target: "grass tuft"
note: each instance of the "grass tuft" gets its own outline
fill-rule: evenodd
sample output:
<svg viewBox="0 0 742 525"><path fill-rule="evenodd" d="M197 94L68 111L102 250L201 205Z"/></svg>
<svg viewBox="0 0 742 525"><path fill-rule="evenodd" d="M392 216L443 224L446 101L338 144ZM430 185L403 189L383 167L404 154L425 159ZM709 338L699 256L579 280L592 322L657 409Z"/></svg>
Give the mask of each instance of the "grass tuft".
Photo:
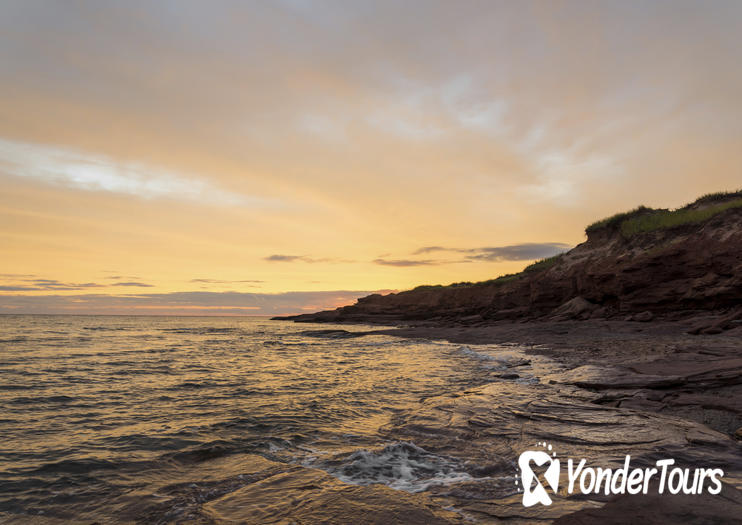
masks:
<svg viewBox="0 0 742 525"><path fill-rule="evenodd" d="M733 198L742 198L742 190L739 190L735 192L719 192L707 194L702 196L697 199L692 203L685 206L684 208L690 207L695 205L712 203L717 202L724 202L729 200Z"/></svg>
<svg viewBox="0 0 742 525"><path fill-rule="evenodd" d="M654 210L642 205L630 211L619 213L591 224L585 230L587 234L603 229L617 229L623 221L640 214L650 213L656 210Z"/></svg>
<svg viewBox="0 0 742 525"><path fill-rule="evenodd" d="M619 231L626 239L637 234L702 222L717 214L732 208L742 207L742 190L734 192L721 192L704 195L693 202L675 210L659 209L653 209L642 205L628 212L620 213L596 222L588 226L585 231L588 235L601 230Z"/></svg>
<svg viewBox="0 0 742 525"><path fill-rule="evenodd" d="M541 271L550 268L556 264L561 258L562 254L557 254L557 255L539 260L531 264L524 269L523 272L528 272Z"/></svg>
<svg viewBox="0 0 742 525"><path fill-rule="evenodd" d="M521 273L503 275L496 278L480 282L474 284L476 285L485 285L502 284L513 281L520 277L522 275L522 271Z"/></svg>
<svg viewBox="0 0 742 525"><path fill-rule="evenodd" d="M667 210L658 210L651 214L631 218L622 222L620 227L621 233L624 237L628 238L634 235L663 229L667 229L687 224L694 224L704 222L713 216L729 209L742 207L742 198L737 199L702 208L692 208L686 207L676 210L671 211Z"/></svg>
<svg viewBox="0 0 742 525"><path fill-rule="evenodd" d="M436 289L443 288L444 286L440 284L436 284L438 285L420 285L414 288L413 287L413 291L419 291Z"/></svg>

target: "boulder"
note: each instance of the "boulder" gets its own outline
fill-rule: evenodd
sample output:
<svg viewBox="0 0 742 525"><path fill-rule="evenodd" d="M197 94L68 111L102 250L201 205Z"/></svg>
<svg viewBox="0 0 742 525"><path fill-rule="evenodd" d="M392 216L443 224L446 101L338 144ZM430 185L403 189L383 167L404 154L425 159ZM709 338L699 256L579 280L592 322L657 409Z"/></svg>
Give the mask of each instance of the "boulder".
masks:
<svg viewBox="0 0 742 525"><path fill-rule="evenodd" d="M577 319L587 319L598 306L588 301L582 297L578 296L566 302L552 312L551 319L557 321Z"/></svg>

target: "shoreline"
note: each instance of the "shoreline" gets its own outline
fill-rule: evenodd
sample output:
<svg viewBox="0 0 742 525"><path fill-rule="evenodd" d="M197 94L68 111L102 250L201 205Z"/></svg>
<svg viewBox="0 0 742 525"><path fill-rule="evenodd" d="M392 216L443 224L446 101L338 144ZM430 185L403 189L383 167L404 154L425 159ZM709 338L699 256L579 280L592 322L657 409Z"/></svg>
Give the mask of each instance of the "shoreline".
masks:
<svg viewBox="0 0 742 525"><path fill-rule="evenodd" d="M377 384L391 391L381 404L347 405L357 413L357 423L328 433L302 432L257 434L243 443L243 431L221 433L227 424L254 426L254 419L217 418L197 446L176 447L178 452L154 455L159 471L122 469L112 480L134 473L147 481L137 495L118 493L103 507L83 499L79 510L47 508L48 516L33 516L38 523L57 524L63 517L121 522L154 523L305 523L402 525L484 523L657 523L678 522L737 523L742 511L742 449L735 435L740 415L742 330L738 327L715 335L687 335L692 323L591 321L497 323L475 326L423 323L406 327L374 326L360 323L238 327L229 321L225 327L205 321L190 325L165 323L155 332L173 334L148 350L153 353L187 338L204 345L199 355L206 358L227 343L232 356L244 356L236 347L261 348L284 344L298 357L315 347L332 364L348 363L347 373L336 378L340 385L356 374L352 356L364 357L362 370L374 369L370 355L395 366L400 355L407 355L405 381ZM620 468L626 455L639 469L648 469L660 458L673 458L679 467L723 469L723 493L691 496L660 494L610 497L602 493L568 493L566 461L585 459L589 468ZM559 486L551 505L523 506L519 455L549 444L562 463ZM240 373L238 397L204 389L194 396L190 385L210 384L207 376L195 375L173 381L187 400L211 396L210 412L220 407L218 399L241 400L246 375ZM331 402L331 391L320 389L323 394L291 417L323 417L319 401ZM413 383L430 373L451 379L418 391ZM26 524L29 513L13 514L0 510L0 522ZM126 348L135 332L116 332ZM140 370L135 360L125 366ZM81 473L92 467L83 461ZM371 398L378 386L369 386Z"/></svg>
<svg viewBox="0 0 742 525"><path fill-rule="evenodd" d="M721 496L645 495L605 497L556 495L553 506L524 508L510 486L483 481L453 487L434 487L426 492L432 499L484 524L503 519L514 522L553 521L557 523L620 523L633 519L662 524L673 516L693 517L700 523L709 518L719 523L733 523L742 511L742 375L742 329L737 328L713 335L691 335L687 333L697 319L684 322L581 321L502 323L485 326L436 326L430 324L373 330L363 333L446 341L464 345L493 345L495 353L516 344L530 358L527 368L540 368L535 385L516 384L524 373L515 364L490 383L461 392L422 400L419 409L400 414L384 431L390 440L408 441L434 453L457 458L485 475L505 476L514 467L506 458L516 458L518 450L544 439L570 457L586 457L596 465L609 465L624 452L645 465L659 455L677 458L679 463L692 468L709 465L724 466L724 489Z"/></svg>

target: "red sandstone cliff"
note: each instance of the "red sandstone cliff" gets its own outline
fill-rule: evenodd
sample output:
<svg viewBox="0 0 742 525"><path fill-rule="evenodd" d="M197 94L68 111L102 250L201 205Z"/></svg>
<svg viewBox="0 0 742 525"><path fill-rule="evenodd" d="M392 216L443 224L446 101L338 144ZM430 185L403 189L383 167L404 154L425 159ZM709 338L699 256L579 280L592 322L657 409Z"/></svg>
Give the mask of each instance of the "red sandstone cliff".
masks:
<svg viewBox="0 0 742 525"><path fill-rule="evenodd" d="M307 322L350 322L393 323L409 321L428 321L476 324L506 319L557 319L629 317L638 320L686 317L702 311L730 311L727 323L734 323L739 317L736 310L742 306L742 192L705 197L675 212L642 208L602 221L588 228L586 241L566 253L533 266L522 273L485 282L442 287L428 286L385 296L376 294L359 299L356 304L334 310L283 318Z"/></svg>

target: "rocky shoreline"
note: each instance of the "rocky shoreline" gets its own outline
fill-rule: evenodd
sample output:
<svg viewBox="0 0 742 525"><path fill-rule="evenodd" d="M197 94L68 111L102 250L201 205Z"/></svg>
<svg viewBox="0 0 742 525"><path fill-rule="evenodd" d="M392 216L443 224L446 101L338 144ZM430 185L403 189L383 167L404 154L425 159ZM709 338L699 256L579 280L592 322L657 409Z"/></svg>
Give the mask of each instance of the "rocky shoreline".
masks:
<svg viewBox="0 0 742 525"><path fill-rule="evenodd" d="M699 323L697 319L678 322L575 321L567 322L502 323L484 327L435 327L429 326L405 327L381 332L392 335L441 339L464 344L489 344L516 343L528 347L528 353L547 356L567 369L570 385L601 393L600 404L634 408L684 417L705 424L718 431L742 440L742 328L735 328L716 335L696 336L687 333ZM713 324L713 315L705 320Z"/></svg>
<svg viewBox="0 0 742 525"><path fill-rule="evenodd" d="M587 240L566 253L533 264L520 273L483 282L421 287L394 294L369 296L336 310L277 318L299 322L385 324L399 327L368 332L444 341L475 346L499 364L493 370L491 383L462 392L423 400L419 408L399 414L385 431L389 441L412 442L428 451L465 462L479 479L430 489L427 494L444 509L456 509L457 519L486 523L530 523L537 521L561 523L738 523L742 512L742 331L742 192L708 195L678 210L655 210L643 207L598 222L586 228ZM652 465L660 457L674 458L679 466L723 468L723 489L721 495L629 495L594 497L557 494L551 506L524 507L512 485L502 484L521 450L548 442L561 455L610 466L628 454L639 464ZM510 364L497 359L516 352Z"/></svg>
<svg viewBox="0 0 742 525"><path fill-rule="evenodd" d="M738 523L742 508L742 328L702 337L687 334L698 320L646 323L618 321L585 321L533 323L502 323L486 327L409 327L382 331L397 336L442 339L461 344L521 348L529 362L517 361L496 371L490 384L453 395L425 400L417 410L400 415L386 430L390 439L413 442L435 453L459 458L493 479L431 489L431 497L445 507L455 508L465 517L480 523L530 523L534 522L577 523ZM552 506L524 508L511 487L494 480L514 468L509 459L538 442L549 442L562 457L585 458L592 463L609 466L628 453L639 464L651 464L661 457L671 457L685 467L716 466L725 470L722 495L625 495L599 498L558 494Z"/></svg>
<svg viewBox="0 0 742 525"><path fill-rule="evenodd" d="M364 451L365 462L389 469L389 455L396 455L410 464L424 464L427 458L441 458L459 466L464 474L447 483L434 483L422 492L410 493L380 484L346 483L323 462L303 465L282 465L256 457L257 464L239 481L246 486L202 506L203 523L221 522L224 517L242 516L245 523L415 524L512 523L604 524L737 523L742 512L742 444L739 429L742 424L742 357L742 329L736 328L715 335L699 336L687 334L691 322L572 321L535 323L500 323L485 327L443 326L413 326L348 333L336 328L316 331L357 338L378 333L400 337L450 341L477 358L489 372L489 380L479 386L422 399L418 405L400 412L378 432L383 449ZM722 492L717 495L656 494L655 485L648 495L567 494L567 478L563 468L557 493L552 495L554 504L523 507L516 461L521 452L548 443L562 460L584 458L591 465L617 469L627 454L633 465L646 468L662 458L673 458L682 468L719 468L724 471ZM333 463L351 465L347 452L329 460Z"/></svg>

